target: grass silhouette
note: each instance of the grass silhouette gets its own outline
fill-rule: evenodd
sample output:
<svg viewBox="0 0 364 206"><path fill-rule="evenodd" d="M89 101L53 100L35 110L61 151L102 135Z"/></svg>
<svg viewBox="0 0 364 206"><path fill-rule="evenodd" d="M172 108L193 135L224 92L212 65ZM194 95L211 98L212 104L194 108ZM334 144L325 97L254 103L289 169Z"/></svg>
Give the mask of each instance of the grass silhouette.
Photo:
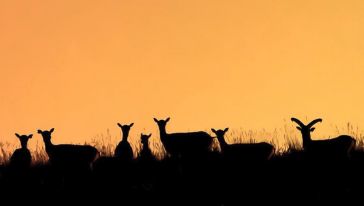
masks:
<svg viewBox="0 0 364 206"><path fill-rule="evenodd" d="M274 131L268 131L264 129L260 130L229 129L231 130L226 135L226 141L229 143L255 143L259 141L265 141L275 146L276 150L276 156L289 155L290 153L302 150L302 141L300 135L291 124L286 124L283 128L272 130ZM106 132L101 134L96 135L88 142L78 143L82 145L91 145L96 147L101 154L101 156L113 156L117 144L120 139L118 135L113 136L108 129ZM360 130L360 128L349 123L347 123L344 127L334 126L333 129L334 131L333 136L345 133L353 137L357 140L356 151L364 151L364 131ZM33 164L41 164L47 162L48 158L45 151L42 141L38 138L34 147L29 148L32 154ZM0 140L0 165L5 165L8 163L13 151L17 148L18 143L2 142ZM158 137L158 132L156 131L150 140L150 147L155 157L160 160L166 157L166 152ZM142 146L139 140L139 136L131 137L129 141L133 150L135 158L140 151ZM219 151L220 149L217 140L215 139L212 146L214 151ZM205 130L213 136L215 135L209 129Z"/></svg>
<svg viewBox="0 0 364 206"><path fill-rule="evenodd" d="M264 130L258 131L237 129L229 132L226 136L227 143L250 143L260 141L268 141L276 147L275 156L269 161L261 163L225 161L219 153L220 149L216 139L214 139L213 151L203 159L180 159L170 158L164 150L157 135L152 135L149 144L153 154L156 158L147 162L136 159L132 162L121 162L112 156L120 137L111 135L110 132L96 136L87 144L94 146L99 150L104 161L102 167L94 168L94 172L90 174L79 174L75 171L61 178L47 162L48 158L41 143L32 149L33 165L26 176L9 175L7 168L8 159L16 146L8 143L0 143L1 158L0 175L0 194L38 194L40 190L43 197L54 198L61 195L64 200L75 196L85 201L103 200L105 204L116 200L111 197L118 197L119 204L132 201L133 205L146 204L171 205L186 205L194 203L200 203L206 205L240 205L254 200L255 204L266 202L297 201L304 203L326 203L337 201L345 201L348 205L352 201L360 200L361 195L364 191L362 174L364 173L364 133L349 123L344 128L335 127L335 133L340 134L345 133L357 138L357 147L351 160L346 162L310 162L302 158L302 145L300 135L291 124L271 132ZM141 148L140 136L129 139L136 157ZM170 202L171 197L176 200Z"/></svg>

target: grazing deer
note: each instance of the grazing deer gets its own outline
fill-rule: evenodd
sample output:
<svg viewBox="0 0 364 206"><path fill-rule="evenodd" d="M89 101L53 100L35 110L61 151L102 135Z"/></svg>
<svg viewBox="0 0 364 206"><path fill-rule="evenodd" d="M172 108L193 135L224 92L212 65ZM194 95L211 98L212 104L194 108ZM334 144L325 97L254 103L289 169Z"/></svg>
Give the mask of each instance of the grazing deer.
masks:
<svg viewBox="0 0 364 206"><path fill-rule="evenodd" d="M138 159L141 161L151 161L155 160L155 158L149 146L149 138L153 135L151 134L147 135L143 134L141 134L141 141L142 147L140 152L139 155Z"/></svg>
<svg viewBox="0 0 364 206"><path fill-rule="evenodd" d="M257 143L248 143L232 144L228 144L225 140L224 134L228 131L228 127L223 130L219 130L211 129L212 132L216 134L216 138L217 138L220 145L221 151L223 155L227 158L232 159L246 160L259 161L269 160L273 155L275 151L275 147L270 144L265 142Z"/></svg>
<svg viewBox="0 0 364 206"><path fill-rule="evenodd" d="M54 127L51 130L47 131L38 130L38 133L42 135L45 146L46 153L48 154L49 160L52 164L59 166L78 166L90 168L92 163L94 162L99 155L99 153L96 148L89 145L82 145L64 144L54 145L51 141L51 135L54 131Z"/></svg>
<svg viewBox="0 0 364 206"><path fill-rule="evenodd" d="M160 139L164 147L169 154L173 156L188 155L205 154L210 151L212 141L212 137L208 133L201 131L197 132L179 133L172 133L168 134L166 131L166 125L170 118L168 118L165 120L159 120L155 118L153 119L157 124L159 128L160 134Z"/></svg>
<svg viewBox="0 0 364 206"><path fill-rule="evenodd" d="M121 128L122 132L122 139L117 146L115 150L114 156L119 159L121 160L130 161L133 159L133 153L132 146L131 148L129 141L128 143L128 138L131 127L135 124L133 123L132 123L129 125L122 125L119 123L116 124Z"/></svg>
<svg viewBox="0 0 364 206"><path fill-rule="evenodd" d="M304 152L308 154L311 158L333 158L346 159L350 157L350 152L354 149L356 144L356 140L352 137L347 135L342 135L335 138L323 140L311 140L311 134L315 129L314 125L317 123L322 122L322 119L316 119L312 121L306 125L296 118L291 118L291 121L295 122L299 126L295 127L300 131L302 135L303 145Z"/></svg>
<svg viewBox="0 0 364 206"><path fill-rule="evenodd" d="M21 146L21 148L15 150L10 159L10 167L12 167L18 169L24 169L29 168L32 159L31 154L28 148L27 147L28 140L32 138L33 135L32 134L28 135L20 135L16 133L16 137L20 140Z"/></svg>

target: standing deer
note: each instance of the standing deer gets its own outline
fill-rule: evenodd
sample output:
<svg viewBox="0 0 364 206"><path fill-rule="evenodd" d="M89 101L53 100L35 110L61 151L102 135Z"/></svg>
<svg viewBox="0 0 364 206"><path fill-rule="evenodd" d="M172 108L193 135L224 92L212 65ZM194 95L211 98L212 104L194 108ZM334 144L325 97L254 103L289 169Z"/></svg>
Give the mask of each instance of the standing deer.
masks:
<svg viewBox="0 0 364 206"><path fill-rule="evenodd" d="M168 134L166 131L166 125L170 118L168 118L165 120L159 120L155 118L153 119L157 124L159 128L160 134L160 139L164 147L169 154L173 156L190 155L205 154L210 151L210 147L212 142L212 137L208 133L201 131L197 132L179 133L172 133Z"/></svg>
<svg viewBox="0 0 364 206"><path fill-rule="evenodd" d="M63 167L78 167L83 168L87 167L89 169L94 161L100 154L96 148L89 145L82 145L64 144L54 145L51 141L51 136L54 131L54 127L51 130L47 131L38 130L38 133L42 135L45 146L46 153L48 154L49 160L52 164Z"/></svg>
<svg viewBox="0 0 364 206"><path fill-rule="evenodd" d="M350 152L354 149L356 144L356 140L352 137L347 135L342 135L335 138L323 140L311 140L311 134L315 129L314 125L317 123L322 122L322 119L316 119L312 121L306 125L296 118L291 118L291 121L295 122L299 126L295 127L300 131L302 135L303 145L304 152L310 156L308 157L317 158L333 158L346 159L350 157Z"/></svg>
<svg viewBox="0 0 364 206"><path fill-rule="evenodd" d="M131 161L133 158L133 153L132 146L131 148L129 141L128 143L128 138L131 127L135 124L133 123L132 123L129 125L122 125L119 123L116 124L121 128L122 132L122 139L117 146L115 150L114 156L120 160Z"/></svg>
<svg viewBox="0 0 364 206"><path fill-rule="evenodd" d="M21 146L21 148L15 150L10 159L10 167L18 169L25 169L29 168L32 159L31 154L28 148L27 147L28 140L32 138L33 135L32 134L28 135L20 135L16 133L16 137L20 140Z"/></svg>
<svg viewBox="0 0 364 206"><path fill-rule="evenodd" d="M224 156L229 159L243 160L260 161L269 160L273 155L275 151L275 147L270 144L265 142L257 143L248 143L232 144L228 144L225 140L225 136L224 138L225 133L230 129L228 128L223 129L225 130L219 130L211 129L212 132L216 134L216 138L217 138L220 145L221 151Z"/></svg>

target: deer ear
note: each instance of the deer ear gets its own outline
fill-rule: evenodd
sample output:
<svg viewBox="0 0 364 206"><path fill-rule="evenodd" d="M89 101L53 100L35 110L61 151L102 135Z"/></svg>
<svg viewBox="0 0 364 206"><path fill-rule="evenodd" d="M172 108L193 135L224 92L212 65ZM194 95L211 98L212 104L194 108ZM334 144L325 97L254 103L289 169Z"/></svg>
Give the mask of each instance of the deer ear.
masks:
<svg viewBox="0 0 364 206"><path fill-rule="evenodd" d="M121 128L123 126L119 123L116 124Z"/></svg>
<svg viewBox="0 0 364 206"><path fill-rule="evenodd" d="M133 123L132 123L128 126L131 127L135 124Z"/></svg>
<svg viewBox="0 0 364 206"><path fill-rule="evenodd" d="M16 137L20 138L20 135L17 133L15 133Z"/></svg>
<svg viewBox="0 0 364 206"><path fill-rule="evenodd" d="M164 121L168 122L170 119L170 117L169 117Z"/></svg>
<svg viewBox="0 0 364 206"><path fill-rule="evenodd" d="M50 131L50 133L53 133L54 132L54 128L53 127Z"/></svg>
<svg viewBox="0 0 364 206"><path fill-rule="evenodd" d="M152 134L151 132L148 136L149 139L152 135Z"/></svg>
<svg viewBox="0 0 364 206"><path fill-rule="evenodd" d="M301 131L301 128L297 126L296 128L300 131Z"/></svg>
<svg viewBox="0 0 364 206"><path fill-rule="evenodd" d="M310 130L310 132L313 132L315 129L315 127L312 127Z"/></svg>
<svg viewBox="0 0 364 206"><path fill-rule="evenodd" d="M33 135L34 134L31 134L27 136L29 137L27 138L31 139Z"/></svg>
<svg viewBox="0 0 364 206"><path fill-rule="evenodd" d="M40 134L42 134L42 130L40 130L36 131Z"/></svg>
<svg viewBox="0 0 364 206"><path fill-rule="evenodd" d="M156 123L158 123L158 120L155 118L153 118Z"/></svg>
<svg viewBox="0 0 364 206"><path fill-rule="evenodd" d="M216 133L216 130L212 128L211 131L214 133Z"/></svg>
<svg viewBox="0 0 364 206"><path fill-rule="evenodd" d="M226 132L230 129L228 128L226 128L225 127L224 132Z"/></svg>

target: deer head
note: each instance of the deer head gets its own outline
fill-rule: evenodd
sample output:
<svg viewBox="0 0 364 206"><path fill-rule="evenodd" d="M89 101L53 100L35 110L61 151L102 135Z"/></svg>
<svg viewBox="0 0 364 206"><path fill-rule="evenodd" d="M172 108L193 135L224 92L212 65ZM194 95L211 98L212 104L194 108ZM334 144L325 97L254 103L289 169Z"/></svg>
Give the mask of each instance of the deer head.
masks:
<svg viewBox="0 0 364 206"><path fill-rule="evenodd" d="M32 134L28 135L20 135L17 133L15 133L15 136L19 139L21 143L21 147L23 148L27 148L27 144L28 140L32 138L33 135Z"/></svg>
<svg viewBox="0 0 364 206"><path fill-rule="evenodd" d="M38 133L42 135L44 141L46 142L50 142L51 138L51 134L54 132L54 128L50 129L49 131L45 130L44 131L40 130L38 130Z"/></svg>
<svg viewBox="0 0 364 206"><path fill-rule="evenodd" d="M129 134L131 127L135 124L133 123L132 123L128 125L122 125L119 123L116 124L121 128L123 136L123 140L126 141L129 135Z"/></svg>
<svg viewBox="0 0 364 206"><path fill-rule="evenodd" d="M146 135L145 134L141 134L141 142L143 145L148 144L148 142L149 138L153 135L152 134Z"/></svg>
<svg viewBox="0 0 364 206"><path fill-rule="evenodd" d="M298 126L296 128L301 132L303 140L303 147L307 146L307 143L311 141L311 134L309 134L315 130L315 129L314 125L319 122L322 122L322 119L316 119L312 121L308 124L306 125L301 122L301 121L296 118L291 118L291 121L295 122Z"/></svg>
<svg viewBox="0 0 364 206"><path fill-rule="evenodd" d="M230 128L226 128L223 130L219 129L221 130L216 130L212 128L211 130L216 136L216 137L221 145L223 146L227 144L226 143L224 136L225 134L229 129Z"/></svg>

